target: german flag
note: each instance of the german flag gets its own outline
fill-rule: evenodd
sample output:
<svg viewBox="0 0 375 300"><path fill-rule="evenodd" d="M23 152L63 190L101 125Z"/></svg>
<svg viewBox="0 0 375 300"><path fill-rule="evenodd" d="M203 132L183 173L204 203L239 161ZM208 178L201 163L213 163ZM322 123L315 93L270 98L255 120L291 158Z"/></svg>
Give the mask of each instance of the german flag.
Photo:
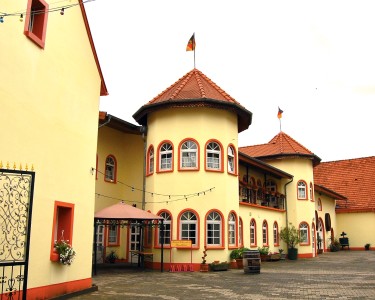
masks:
<svg viewBox="0 0 375 300"><path fill-rule="evenodd" d="M189 40L187 45L186 47L186 51L194 51L196 46L195 39L195 33L193 33L193 34Z"/></svg>
<svg viewBox="0 0 375 300"><path fill-rule="evenodd" d="M278 106L278 112L277 116L280 120L282 117L283 110L281 110Z"/></svg>

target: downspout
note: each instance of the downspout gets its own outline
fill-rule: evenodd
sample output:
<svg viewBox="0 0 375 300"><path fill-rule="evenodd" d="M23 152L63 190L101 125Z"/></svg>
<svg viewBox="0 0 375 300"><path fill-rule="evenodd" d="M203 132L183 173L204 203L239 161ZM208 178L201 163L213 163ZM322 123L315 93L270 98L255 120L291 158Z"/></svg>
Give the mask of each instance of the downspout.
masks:
<svg viewBox="0 0 375 300"><path fill-rule="evenodd" d="M288 227L288 215L287 200L287 193L286 186L292 182L293 182L294 177L292 177L292 179L284 185L285 200L285 204L286 218L286 227Z"/></svg>
<svg viewBox="0 0 375 300"><path fill-rule="evenodd" d="M146 146L147 148L147 143L146 136L147 128L146 126L142 126L140 129L141 134L142 132L142 137L144 145L144 159L143 164L144 162L143 173L143 179L142 198L142 210L145 210L145 201L146 183L146 165L147 151Z"/></svg>

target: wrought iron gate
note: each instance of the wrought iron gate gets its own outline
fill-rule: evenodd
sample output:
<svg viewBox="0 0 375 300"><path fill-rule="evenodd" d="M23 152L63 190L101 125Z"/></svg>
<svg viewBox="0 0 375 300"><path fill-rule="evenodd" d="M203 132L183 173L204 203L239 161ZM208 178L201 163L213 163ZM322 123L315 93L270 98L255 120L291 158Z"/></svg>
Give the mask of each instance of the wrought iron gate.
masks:
<svg viewBox="0 0 375 300"><path fill-rule="evenodd" d="M0 299L26 299L27 289L28 267L32 208L35 172L3 169L0 169L0 289Z"/></svg>

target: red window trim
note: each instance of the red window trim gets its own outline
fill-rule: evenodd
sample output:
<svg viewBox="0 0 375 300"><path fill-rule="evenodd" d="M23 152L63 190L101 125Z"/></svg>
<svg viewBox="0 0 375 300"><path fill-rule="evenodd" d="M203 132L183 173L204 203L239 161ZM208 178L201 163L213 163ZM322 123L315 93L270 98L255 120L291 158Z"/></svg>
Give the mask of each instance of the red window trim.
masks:
<svg viewBox="0 0 375 300"><path fill-rule="evenodd" d="M228 143L227 152L227 173L234 176L238 176L238 168L237 155L237 151L235 146L231 143L229 145ZM228 163L228 149L229 147L233 148L234 156L234 172L230 172L229 170Z"/></svg>
<svg viewBox="0 0 375 300"><path fill-rule="evenodd" d="M147 153L146 166L146 176L150 176L153 175L153 174L155 170L155 158L156 160L155 155L156 155L155 153L154 146L151 144L148 149ZM150 154L151 150L154 150L154 167L152 172L150 172Z"/></svg>
<svg viewBox="0 0 375 300"><path fill-rule="evenodd" d="M228 249L233 248L238 248L238 234L239 236L238 227L239 229L238 222L238 217L235 211L233 210L231 210L228 215L228 245ZM229 223L230 215L233 214L235 218L235 244L229 244Z"/></svg>
<svg viewBox="0 0 375 300"><path fill-rule="evenodd" d="M306 181L301 179L302 180L298 180L297 185L297 199L300 200L308 200L309 196L309 186L308 186ZM300 198L299 195L298 188L298 184L301 182L305 183L305 198Z"/></svg>
<svg viewBox="0 0 375 300"><path fill-rule="evenodd" d="M274 239L274 226L276 223L276 230L277 228L276 232L277 236L276 237L276 244L274 241L274 246L280 246L280 241L279 230L279 226L277 222L278 221L274 221L272 229L273 237L273 241Z"/></svg>
<svg viewBox="0 0 375 300"><path fill-rule="evenodd" d="M48 17L48 14L49 6L47 2L43 0L34 0L34 1L38 1L38 6L37 10L41 10L45 11L43 13L39 14L40 19L43 18L43 22L39 22L42 24L33 24L37 26L42 26L41 31L41 36L36 35L34 32L29 30L29 25L30 23L33 0L28 0L26 15L25 19L24 34L32 41L41 48L44 49L45 45L46 33ZM41 9L39 7L39 6L43 6L45 8Z"/></svg>
<svg viewBox="0 0 375 300"><path fill-rule="evenodd" d="M307 225L308 241L309 242L305 243L302 242L298 244L302 246L307 246L311 244L311 238L310 227L308 223L304 221L303 221L301 222L300 223L298 227L299 232L300 230L300 228L302 224L306 224Z"/></svg>
<svg viewBox="0 0 375 300"><path fill-rule="evenodd" d="M173 143L169 140L164 140L160 142L157 149L156 166L156 173L164 173L173 172L174 170L174 150L175 148ZM164 144L167 143L171 144L172 148L172 156L171 169L165 170L161 170L160 167L160 150L162 145ZM155 151L154 154L155 156ZM154 159L155 161L155 158Z"/></svg>
<svg viewBox="0 0 375 300"><path fill-rule="evenodd" d="M117 242L115 243L110 243L109 240L109 226L106 226L105 229L105 236L106 246L113 247L120 246L120 232L121 228L122 227L118 226L117 233ZM116 224L115 226L117 226Z"/></svg>
<svg viewBox="0 0 375 300"><path fill-rule="evenodd" d="M55 250L54 246L55 240L60 240L60 231L64 230L64 239L69 241L72 246L73 240L73 232L74 214L74 210L75 204L64 202L59 201L55 201L54 206L53 220L51 241L50 258L51 261L58 261L59 259L58 253ZM59 208L63 208L68 209L66 213L59 214Z"/></svg>
<svg viewBox="0 0 375 300"><path fill-rule="evenodd" d="M190 211L195 214L195 215L197 218L197 224L196 241L197 241L195 247L193 244L192 249L199 249L200 247L200 219L199 214L195 210L190 208L186 208L179 213L177 219L177 238L178 240L181 239L181 232L180 228L181 222L181 216L186 212Z"/></svg>
<svg viewBox="0 0 375 300"><path fill-rule="evenodd" d="M241 217L238 217L238 238L240 234L241 236L241 242L240 244L238 240L238 245L239 247L243 247L244 245L244 238L243 234L244 230L243 225L243 221ZM241 231L239 230L240 226L239 226L240 224L241 222Z"/></svg>
<svg viewBox="0 0 375 300"><path fill-rule="evenodd" d="M108 154L110 155L107 155L105 160L104 163L105 167L104 165L104 181L110 183L116 184L117 182L117 161L116 157L112 154ZM113 181L109 180L106 179L106 161L108 157L112 157L113 159L115 164L114 169L114 179Z"/></svg>
<svg viewBox="0 0 375 300"><path fill-rule="evenodd" d="M200 169L200 146L198 142L198 141L193 138L185 138L179 143L178 150L178 171L186 172L189 171L199 171ZM195 168L182 168L181 163L181 149L182 145L187 141L193 141L197 146L197 167Z"/></svg>
<svg viewBox="0 0 375 300"><path fill-rule="evenodd" d="M250 247L257 247L257 226L256 221L253 217L250 221ZM251 224L253 220L254 222L254 244L251 244Z"/></svg>
<svg viewBox="0 0 375 300"><path fill-rule="evenodd" d="M224 171L224 150L223 146L218 140L214 139L211 139L206 142L204 150L204 157L205 171L210 172L216 172L223 173ZM220 148L220 159L219 166L220 164L220 169L213 169L207 168L207 146L210 142L214 142L218 144Z"/></svg>
<svg viewBox="0 0 375 300"><path fill-rule="evenodd" d="M206 213L204 221L204 244L207 248L208 249L223 249L225 244L224 238L225 236L224 227L225 229L224 223L225 225L225 220L223 215L221 211L217 209L211 209ZM211 212L216 212L220 215L221 219L221 244L219 245L208 245L207 242L207 218L210 213L213 213Z"/></svg>
<svg viewBox="0 0 375 300"><path fill-rule="evenodd" d="M162 209L158 211L156 215L159 216L164 212L170 215L171 219L170 226L170 235L171 233L170 239L172 242L173 238L173 234L172 236L173 230L173 217L171 211L164 209ZM161 228L157 227L157 230L154 231L154 248L160 249L161 247L160 243L159 245L159 239L160 229ZM171 249L170 244L164 244L163 247L169 249L170 247Z"/></svg>
<svg viewBox="0 0 375 300"><path fill-rule="evenodd" d="M262 245L268 247L269 245L269 231L268 224L267 220L263 220L262 225ZM263 226L265 222L266 226L266 243L263 242Z"/></svg>

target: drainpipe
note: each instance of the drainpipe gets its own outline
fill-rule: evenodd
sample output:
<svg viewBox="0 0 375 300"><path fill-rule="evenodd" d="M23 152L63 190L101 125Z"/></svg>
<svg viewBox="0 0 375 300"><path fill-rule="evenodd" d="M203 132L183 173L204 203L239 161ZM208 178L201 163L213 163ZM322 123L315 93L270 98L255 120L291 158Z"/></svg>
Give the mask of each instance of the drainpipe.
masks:
<svg viewBox="0 0 375 300"><path fill-rule="evenodd" d="M141 126L140 131L142 133L142 137L144 145L144 159L143 176L143 180L142 199L142 210L145 210L145 200L146 182L146 163L147 151L146 146L147 148L147 142L146 137L147 127L145 126Z"/></svg>
<svg viewBox="0 0 375 300"><path fill-rule="evenodd" d="M284 185L285 200L285 204L286 218L286 227L288 227L288 215L287 200L287 195L286 186L292 182L293 182L294 177L292 177L292 179Z"/></svg>

